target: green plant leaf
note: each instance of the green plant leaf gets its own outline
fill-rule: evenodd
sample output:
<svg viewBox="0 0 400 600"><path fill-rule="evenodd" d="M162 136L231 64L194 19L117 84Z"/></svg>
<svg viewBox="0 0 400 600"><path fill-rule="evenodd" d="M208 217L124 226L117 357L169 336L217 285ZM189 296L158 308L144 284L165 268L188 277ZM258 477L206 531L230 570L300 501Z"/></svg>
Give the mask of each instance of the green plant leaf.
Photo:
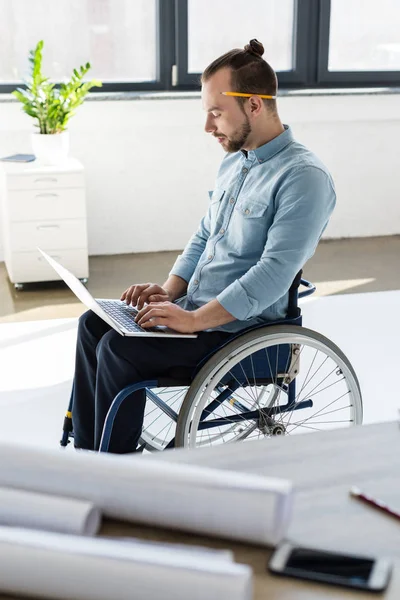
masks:
<svg viewBox="0 0 400 600"><path fill-rule="evenodd" d="M26 89L18 88L12 94L21 102L23 111L36 120L35 126L39 128L42 134L54 134L65 130L69 120L75 113L77 108L83 103L91 88L102 86L102 81L95 79L84 82L83 79L91 67L89 62L73 70L70 79L57 86L42 74L43 40L40 40L34 49L29 52L30 74L25 81Z"/></svg>

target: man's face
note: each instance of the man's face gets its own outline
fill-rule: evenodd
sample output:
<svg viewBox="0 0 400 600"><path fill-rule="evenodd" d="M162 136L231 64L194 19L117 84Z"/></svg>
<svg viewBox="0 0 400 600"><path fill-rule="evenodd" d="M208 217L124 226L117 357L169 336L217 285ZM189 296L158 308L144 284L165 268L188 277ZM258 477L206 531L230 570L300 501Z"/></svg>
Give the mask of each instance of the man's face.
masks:
<svg viewBox="0 0 400 600"><path fill-rule="evenodd" d="M202 84L202 93L203 107L207 114L205 127L205 131L213 135L227 152L236 152L241 149L246 149L246 143L252 131L251 125L248 116L241 109L235 97L222 96L220 92L231 91L230 74L230 70L225 68L218 71L207 81Z"/></svg>

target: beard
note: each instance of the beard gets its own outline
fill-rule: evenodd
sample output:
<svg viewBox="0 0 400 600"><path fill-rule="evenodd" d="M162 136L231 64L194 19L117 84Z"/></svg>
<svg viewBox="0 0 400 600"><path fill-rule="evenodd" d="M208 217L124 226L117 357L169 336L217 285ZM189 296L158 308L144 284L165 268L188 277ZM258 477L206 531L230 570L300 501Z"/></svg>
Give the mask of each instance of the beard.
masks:
<svg viewBox="0 0 400 600"><path fill-rule="evenodd" d="M245 144L251 132L251 126L247 115L245 115L245 119L241 126L234 132L230 138L214 134L215 137L221 137L225 138L223 145L224 148L227 152L232 153L239 151Z"/></svg>

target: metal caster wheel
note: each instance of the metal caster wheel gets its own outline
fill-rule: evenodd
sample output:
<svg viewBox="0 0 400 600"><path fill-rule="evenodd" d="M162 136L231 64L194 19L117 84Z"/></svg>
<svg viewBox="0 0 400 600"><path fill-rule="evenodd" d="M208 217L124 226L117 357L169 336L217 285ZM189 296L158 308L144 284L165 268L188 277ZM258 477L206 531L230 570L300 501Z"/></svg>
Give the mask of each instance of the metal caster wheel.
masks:
<svg viewBox="0 0 400 600"><path fill-rule="evenodd" d="M21 283L14 283L14 287L16 291L23 291L24 287L25 286Z"/></svg>
<svg viewBox="0 0 400 600"><path fill-rule="evenodd" d="M88 282L88 278L80 278L80 281L84 284L86 285Z"/></svg>

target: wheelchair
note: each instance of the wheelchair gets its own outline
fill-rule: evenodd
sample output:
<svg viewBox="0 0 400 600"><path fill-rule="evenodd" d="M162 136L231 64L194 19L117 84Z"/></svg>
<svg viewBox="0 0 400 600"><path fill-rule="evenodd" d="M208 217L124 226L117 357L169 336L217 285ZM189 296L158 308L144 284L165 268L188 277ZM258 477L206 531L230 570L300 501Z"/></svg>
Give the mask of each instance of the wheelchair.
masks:
<svg viewBox="0 0 400 600"><path fill-rule="evenodd" d="M361 424L363 417L362 397L358 380L353 368L346 356L331 340L312 330L303 327L298 300L315 292L315 286L303 278L300 270L290 288L287 317L283 320L266 323L242 330L204 358L194 371L182 368L171 371L168 376L129 385L116 395L106 417L99 452L107 452L115 418L120 406L133 392L145 388L147 400L139 450L154 452L176 447L205 447L228 443L318 431ZM72 407L70 402L64 423L61 446L66 446L72 434ZM299 293L300 286L307 288Z"/></svg>

